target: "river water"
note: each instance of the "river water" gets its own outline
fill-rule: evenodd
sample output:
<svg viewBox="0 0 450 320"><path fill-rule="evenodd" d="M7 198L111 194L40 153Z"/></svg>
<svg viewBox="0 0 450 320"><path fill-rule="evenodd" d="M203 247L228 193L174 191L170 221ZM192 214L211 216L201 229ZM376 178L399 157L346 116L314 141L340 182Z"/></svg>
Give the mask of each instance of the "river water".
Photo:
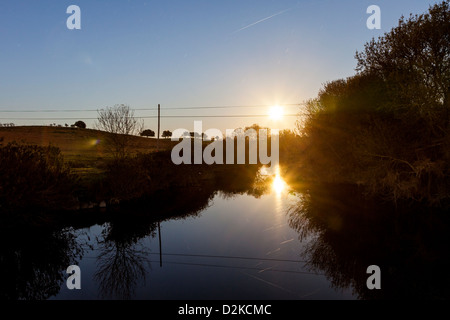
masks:
<svg viewBox="0 0 450 320"><path fill-rule="evenodd" d="M325 275L309 269L306 262L301 256L305 246L313 237L300 240L299 233L289 226L287 213L298 197L289 193L289 188L278 174L265 194L260 196L217 192L208 203L206 208L182 218L167 219L154 226L153 232L140 238L129 241L108 238L114 226L109 223L93 226L75 231L76 240L87 248L78 264L82 273L81 290L70 290L63 282L60 292L53 298L60 299L255 299L353 299L352 291L333 288Z"/></svg>
<svg viewBox="0 0 450 320"><path fill-rule="evenodd" d="M202 299L295 300L320 299L448 299L450 256L449 212L436 213L412 207L406 213L390 206L367 201L354 190L348 190L344 187L301 187L288 185L278 171L275 176L264 177L264 187L255 187L259 182L228 184L218 189L214 187L183 188L159 196L142 206L92 213L92 219L81 223L72 223L61 228L13 229L2 232L0 244L0 268L5 277L0 289L1 299L93 299L174 299L183 300ZM66 282L69 276L65 270L71 265L79 265L81 290L68 290ZM381 289L368 289L367 284L368 274L367 267L377 265L381 271Z"/></svg>

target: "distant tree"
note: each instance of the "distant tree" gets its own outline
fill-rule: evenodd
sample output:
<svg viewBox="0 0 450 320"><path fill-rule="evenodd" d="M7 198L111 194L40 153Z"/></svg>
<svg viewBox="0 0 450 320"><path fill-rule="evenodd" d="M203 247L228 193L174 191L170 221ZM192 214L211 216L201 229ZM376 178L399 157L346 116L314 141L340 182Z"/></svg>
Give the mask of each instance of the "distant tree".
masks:
<svg viewBox="0 0 450 320"><path fill-rule="evenodd" d="M135 135L142 132L143 122L139 122L134 116L134 111L127 105L122 104L111 107L107 107L98 111L98 123L96 123L96 127L100 130L112 133L108 135L106 140L108 149L116 160L125 158L127 155L130 147L131 135Z"/></svg>
<svg viewBox="0 0 450 320"><path fill-rule="evenodd" d="M75 122L74 126L79 128L84 129L86 128L86 126L85 122L84 122L80 120L80 121Z"/></svg>
<svg viewBox="0 0 450 320"><path fill-rule="evenodd" d="M140 134L140 136L150 137L154 137L155 136L155 132L154 131L150 129L145 129L147 130L143 130Z"/></svg>
<svg viewBox="0 0 450 320"><path fill-rule="evenodd" d="M65 122L65 127L69 127L70 126L66 123Z"/></svg>
<svg viewBox="0 0 450 320"><path fill-rule="evenodd" d="M168 130L164 130L166 131L163 131L162 136L164 138L170 138L172 136L172 132Z"/></svg>
<svg viewBox="0 0 450 320"><path fill-rule="evenodd" d="M198 132L191 132L189 133L192 139L193 138L202 138L202 134L201 136Z"/></svg>
<svg viewBox="0 0 450 320"><path fill-rule="evenodd" d="M270 136L270 128L266 127L263 127L258 124L253 124L253 125L245 127L245 128L238 131L241 131L237 133L242 134L247 133L252 131L253 129L255 134L248 134L248 137L251 139L258 139L260 134L260 130L265 130L268 136Z"/></svg>

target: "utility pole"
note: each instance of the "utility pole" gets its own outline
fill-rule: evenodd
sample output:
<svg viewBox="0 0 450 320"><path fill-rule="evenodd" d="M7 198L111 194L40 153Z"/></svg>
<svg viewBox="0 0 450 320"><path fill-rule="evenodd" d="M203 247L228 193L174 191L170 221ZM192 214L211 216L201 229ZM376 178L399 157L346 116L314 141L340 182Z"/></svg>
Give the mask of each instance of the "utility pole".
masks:
<svg viewBox="0 0 450 320"><path fill-rule="evenodd" d="M159 245L160 264L160 267L162 267L162 253L161 238L161 234L160 221L158 221L158 227ZM157 147L157 151L159 151L160 132L160 104L158 104L158 126Z"/></svg>
<svg viewBox="0 0 450 320"><path fill-rule="evenodd" d="M161 232L160 221L158 221L158 228L159 244L159 253L160 263L160 267L162 267L162 254L161 237Z"/></svg>
<svg viewBox="0 0 450 320"><path fill-rule="evenodd" d="M160 104L158 104L158 125L157 140L157 151L159 151L159 147L160 133Z"/></svg>

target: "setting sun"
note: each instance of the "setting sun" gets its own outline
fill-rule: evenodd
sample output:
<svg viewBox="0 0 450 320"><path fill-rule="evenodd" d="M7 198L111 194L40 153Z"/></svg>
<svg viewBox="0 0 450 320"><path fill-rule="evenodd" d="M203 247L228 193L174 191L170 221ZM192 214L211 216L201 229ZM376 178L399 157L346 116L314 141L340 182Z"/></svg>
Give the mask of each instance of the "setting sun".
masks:
<svg viewBox="0 0 450 320"><path fill-rule="evenodd" d="M283 111L282 107L278 106L274 106L270 108L269 113L270 118L274 120L280 120L283 116Z"/></svg>

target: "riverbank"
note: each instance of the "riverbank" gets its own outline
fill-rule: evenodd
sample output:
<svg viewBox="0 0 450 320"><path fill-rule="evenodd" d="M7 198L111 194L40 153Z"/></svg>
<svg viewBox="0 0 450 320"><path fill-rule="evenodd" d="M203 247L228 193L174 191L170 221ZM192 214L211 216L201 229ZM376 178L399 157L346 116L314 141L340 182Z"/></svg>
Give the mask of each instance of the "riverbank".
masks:
<svg viewBox="0 0 450 320"><path fill-rule="evenodd" d="M239 189L249 179L254 179L260 165L174 165L171 159L171 149L177 142L166 140L160 140L160 151L156 151L156 139L150 139L134 136L130 138L129 152L125 158L115 159L107 151L106 139L107 133L96 130L74 128L52 127L12 127L0 129L0 149L2 153L0 161L0 173L2 177L0 188L0 207L4 211L39 210L75 211L80 210L101 209L139 200L153 195L159 192L169 192L176 189L201 187L207 184L223 185L225 180L228 187Z"/></svg>
<svg viewBox="0 0 450 320"><path fill-rule="evenodd" d="M85 219L84 211L90 214L113 210L119 207L128 207L137 205L142 207L161 206L160 198L169 203L180 201L178 194L197 189L201 194L205 189L211 194L220 189L235 192L244 192L252 188L253 182L258 175L260 165L175 165L171 160L171 150L142 153L137 151L122 159L104 158L90 165L90 169L80 173L73 165L73 161L67 161L63 152L57 146L45 146L28 143L24 141L20 143L2 141L0 146L0 206L2 217L14 224L50 225L64 217L70 219ZM64 129L65 134L74 129Z"/></svg>

